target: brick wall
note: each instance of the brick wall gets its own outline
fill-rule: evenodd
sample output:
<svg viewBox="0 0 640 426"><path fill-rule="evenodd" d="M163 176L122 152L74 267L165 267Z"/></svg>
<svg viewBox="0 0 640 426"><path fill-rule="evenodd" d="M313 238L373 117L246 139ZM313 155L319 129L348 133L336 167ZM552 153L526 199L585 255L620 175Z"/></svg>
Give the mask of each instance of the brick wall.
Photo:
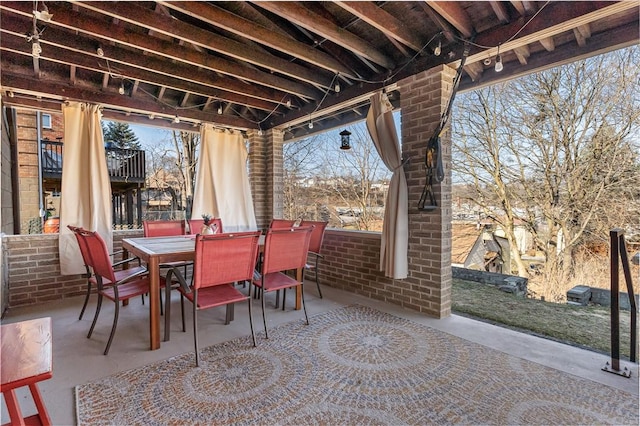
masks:
<svg viewBox="0 0 640 426"><path fill-rule="evenodd" d="M411 306L417 306L412 299L412 295L403 294L402 281L395 281L390 278L386 278L383 273L378 271L379 267L381 233L372 232L336 230L326 229L321 253L324 257L319 264L321 285L326 285L382 301ZM315 279L313 275L309 274L306 279Z"/></svg>
<svg viewBox="0 0 640 426"><path fill-rule="evenodd" d="M40 209L38 157L37 120L37 112L30 110L18 110L17 125L18 149L18 168L20 211L21 224L20 225L20 232L25 235L29 230L29 220L39 218L40 214Z"/></svg>
<svg viewBox="0 0 640 426"><path fill-rule="evenodd" d="M265 136L258 135L257 131L250 130L246 132L249 145L248 151L249 173L249 177L257 225L261 228L265 227L269 222L271 215L269 204L269 198L266 191L267 185L267 167L265 141Z"/></svg>
<svg viewBox="0 0 640 426"><path fill-rule="evenodd" d="M442 135L441 140L443 160L446 178L442 183L434 185L434 194L438 207L432 211L421 211L417 208L426 180L424 161L427 144L438 124L442 113L450 96L455 70L445 66L441 66L427 72L420 73L399 82L398 86L400 93L402 144L403 158L412 160L405 167L409 196L409 276L403 283L404 287L401 293L413 296L413 303L407 303L400 298L400 304L439 318L449 316L451 311L451 143L449 130Z"/></svg>
<svg viewBox="0 0 640 426"><path fill-rule="evenodd" d="M60 275L58 244L58 234L42 234L38 235L7 235L3 237L2 245L5 252L7 265L2 267L8 267L9 285L9 307L39 304L71 297L84 295L86 290L86 279L79 275L64 276ZM142 231L137 230L119 231L114 233L114 251L121 250L121 239L142 236ZM117 262L122 257L116 257Z"/></svg>
<svg viewBox="0 0 640 426"><path fill-rule="evenodd" d="M284 188L283 173L284 161L283 154L284 132L274 129L267 132L267 192L268 196L271 201L270 208L271 215L269 219L283 217L284 203ZM269 222L264 225L268 226Z"/></svg>

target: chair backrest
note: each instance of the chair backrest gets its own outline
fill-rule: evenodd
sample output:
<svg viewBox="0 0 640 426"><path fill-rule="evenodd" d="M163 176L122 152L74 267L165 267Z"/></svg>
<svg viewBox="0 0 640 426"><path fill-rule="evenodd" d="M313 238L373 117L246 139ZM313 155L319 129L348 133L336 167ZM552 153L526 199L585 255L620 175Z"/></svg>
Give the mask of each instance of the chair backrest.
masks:
<svg viewBox="0 0 640 426"><path fill-rule="evenodd" d="M90 261L88 249L84 240L80 234L81 234L82 227L77 227L70 225L66 225L74 234L78 243L83 261L87 269L87 273L89 273L89 265Z"/></svg>
<svg viewBox="0 0 640 426"><path fill-rule="evenodd" d="M189 227L189 234L199 234L201 230L204 223L204 219L188 219ZM222 222L220 218L214 218L210 220L210 225L215 225L215 233L223 233Z"/></svg>
<svg viewBox="0 0 640 426"><path fill-rule="evenodd" d="M312 227L293 227L291 228L269 229L266 234L265 241L263 268L262 270L263 274L302 268L305 266L311 237Z"/></svg>
<svg viewBox="0 0 640 426"><path fill-rule="evenodd" d="M321 249L325 230L328 224L327 222L317 221L307 221L303 220L300 225L301 227L310 226L315 226L311 234L311 238L309 246L309 251L320 254Z"/></svg>
<svg viewBox="0 0 640 426"><path fill-rule="evenodd" d="M272 219L271 223L270 221L269 229L275 229L290 228L294 226L296 222L295 220L277 219Z"/></svg>
<svg viewBox="0 0 640 426"><path fill-rule="evenodd" d="M144 235L146 237L155 237L168 236L185 235L185 222L182 220L161 220L159 221L143 221Z"/></svg>
<svg viewBox="0 0 640 426"><path fill-rule="evenodd" d="M80 229L77 234L81 237L82 241L81 247L84 245L87 252L87 260L88 264L92 269L95 274L107 279L112 282L117 282L115 276L110 255L106 244L102 237L97 232Z"/></svg>
<svg viewBox="0 0 640 426"><path fill-rule="evenodd" d="M238 233L201 235L196 238L194 268L193 274L194 278L193 285L195 289L240 281L251 280L254 272L259 245L260 231Z"/></svg>

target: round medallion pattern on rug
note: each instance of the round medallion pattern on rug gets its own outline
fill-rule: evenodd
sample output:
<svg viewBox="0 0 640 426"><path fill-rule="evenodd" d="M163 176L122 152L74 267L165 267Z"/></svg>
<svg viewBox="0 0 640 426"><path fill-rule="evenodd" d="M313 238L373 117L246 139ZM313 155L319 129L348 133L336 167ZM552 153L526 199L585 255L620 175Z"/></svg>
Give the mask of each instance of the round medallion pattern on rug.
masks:
<svg viewBox="0 0 640 426"><path fill-rule="evenodd" d="M522 360L405 319L362 306L350 306L310 317L310 326L299 320L271 329L269 340L259 339L256 349L246 337L201 349L201 367L196 368L193 352L76 387L77 415L79 425L113 424L140 425L162 424L243 425L266 424L306 425L345 424L397 425L402 424L638 424L638 401L624 392L528 361Z"/></svg>

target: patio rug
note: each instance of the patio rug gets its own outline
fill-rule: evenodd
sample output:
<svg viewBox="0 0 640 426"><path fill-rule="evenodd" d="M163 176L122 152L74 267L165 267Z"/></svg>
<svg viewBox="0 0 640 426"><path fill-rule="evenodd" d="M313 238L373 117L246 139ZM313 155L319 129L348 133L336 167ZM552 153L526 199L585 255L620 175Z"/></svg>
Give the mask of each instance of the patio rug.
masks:
<svg viewBox="0 0 640 426"><path fill-rule="evenodd" d="M268 341L259 333L258 347L253 349L248 336L201 350L201 365L198 369L192 352L76 387L77 419L80 425L113 424L124 425L203 424L363 425L440 424L618 424L638 424L638 402L635 397L619 390L508 355L407 320L361 306L355 305L310 317L310 327L299 321L272 328Z"/></svg>

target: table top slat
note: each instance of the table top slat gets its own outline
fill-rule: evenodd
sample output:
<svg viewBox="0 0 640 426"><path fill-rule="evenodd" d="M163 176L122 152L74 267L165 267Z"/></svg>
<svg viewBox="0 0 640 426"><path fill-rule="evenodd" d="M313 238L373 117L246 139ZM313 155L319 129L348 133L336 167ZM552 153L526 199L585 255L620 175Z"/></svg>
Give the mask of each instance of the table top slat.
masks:
<svg viewBox="0 0 640 426"><path fill-rule="evenodd" d="M50 378L52 374L52 337L51 318L47 317L2 325L0 329L0 363L1 387L3 391L22 386L34 381L30 379L40 376L39 380Z"/></svg>

